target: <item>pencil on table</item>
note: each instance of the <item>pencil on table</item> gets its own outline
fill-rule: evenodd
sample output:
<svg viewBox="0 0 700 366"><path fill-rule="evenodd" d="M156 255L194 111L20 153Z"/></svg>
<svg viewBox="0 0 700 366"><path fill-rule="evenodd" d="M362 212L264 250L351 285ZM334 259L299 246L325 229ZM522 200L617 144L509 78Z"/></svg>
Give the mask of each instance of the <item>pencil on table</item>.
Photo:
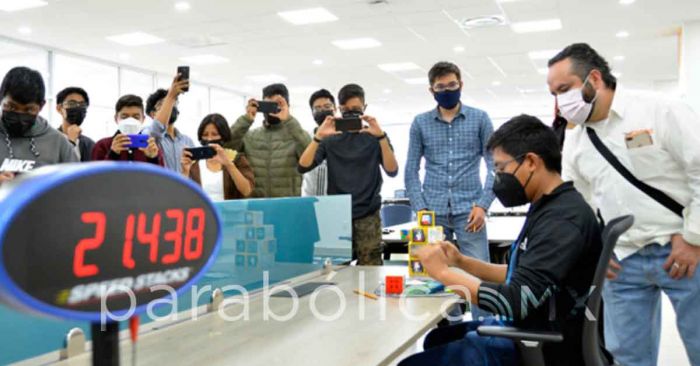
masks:
<svg viewBox="0 0 700 366"><path fill-rule="evenodd" d="M354 292L359 295L362 296L375 300L378 300L378 296L377 295L358 290L357 288Z"/></svg>

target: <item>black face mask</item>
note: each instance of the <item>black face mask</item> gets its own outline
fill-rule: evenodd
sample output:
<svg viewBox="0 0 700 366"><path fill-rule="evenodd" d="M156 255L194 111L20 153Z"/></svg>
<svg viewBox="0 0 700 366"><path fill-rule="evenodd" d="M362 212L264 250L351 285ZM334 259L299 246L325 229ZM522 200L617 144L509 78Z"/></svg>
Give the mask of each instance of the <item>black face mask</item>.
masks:
<svg viewBox="0 0 700 366"><path fill-rule="evenodd" d="M346 111L342 113L342 117L345 118L351 118L356 117L358 118L362 116L363 114L363 112L362 111L350 110L351 111Z"/></svg>
<svg viewBox="0 0 700 366"><path fill-rule="evenodd" d="M319 126L325 121L326 117L331 116L333 116L333 111L331 110L323 110L321 111L315 112L313 115L314 119Z"/></svg>
<svg viewBox="0 0 700 366"><path fill-rule="evenodd" d="M277 117L272 116L269 114L264 114L265 120L267 123L267 124L272 126L277 125L281 123L281 119Z"/></svg>
<svg viewBox="0 0 700 366"><path fill-rule="evenodd" d="M175 123L179 115L179 109L178 111L177 107L173 107L170 118L169 123L170 124L171 124Z"/></svg>
<svg viewBox="0 0 700 366"><path fill-rule="evenodd" d="M223 145L223 141L222 139L210 140L202 139L201 138L200 143L203 146L207 146L210 144L217 144L221 146Z"/></svg>
<svg viewBox="0 0 700 366"><path fill-rule="evenodd" d="M87 109L86 107L76 107L72 108L66 109L66 121L71 124L80 126L83 122L86 117Z"/></svg>
<svg viewBox="0 0 700 366"><path fill-rule="evenodd" d="M28 131L33 127L38 117L32 114L12 112L13 111L3 111L2 116L2 122L5 129L10 137L20 137L25 136Z"/></svg>
<svg viewBox="0 0 700 366"><path fill-rule="evenodd" d="M493 190L496 196L505 208L514 207L530 203L525 190L532 177L531 173L523 187L515 175L515 174L522 164L521 162L520 164L513 173L500 172L496 174L493 186Z"/></svg>

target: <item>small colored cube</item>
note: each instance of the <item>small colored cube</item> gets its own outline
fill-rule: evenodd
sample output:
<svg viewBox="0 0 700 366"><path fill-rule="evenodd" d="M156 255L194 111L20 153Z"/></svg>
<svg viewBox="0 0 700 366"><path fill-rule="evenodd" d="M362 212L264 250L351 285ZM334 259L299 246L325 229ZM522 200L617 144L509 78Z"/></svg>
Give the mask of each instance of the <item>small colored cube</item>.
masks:
<svg viewBox="0 0 700 366"><path fill-rule="evenodd" d="M246 261L246 257L243 255L236 255L235 260L235 265L239 267L241 267L245 265Z"/></svg>
<svg viewBox="0 0 700 366"><path fill-rule="evenodd" d="M385 290L386 294L395 294L399 295L403 293L404 276L385 276Z"/></svg>
<svg viewBox="0 0 700 366"><path fill-rule="evenodd" d="M421 228L414 228L413 230L412 228L411 241L414 243L424 243L426 242L426 238L425 231Z"/></svg>
<svg viewBox="0 0 700 366"><path fill-rule="evenodd" d="M437 227L432 227L428 228L427 241L432 244L437 242L442 241L446 238L445 237L442 226L435 226Z"/></svg>
<svg viewBox="0 0 700 366"><path fill-rule="evenodd" d="M432 211L418 211L417 214L418 221L418 225L421 227L430 227L435 226L435 213Z"/></svg>
<svg viewBox="0 0 700 366"><path fill-rule="evenodd" d="M245 241L241 240L237 240L236 243L236 251L240 253L244 253L246 250L246 248Z"/></svg>
<svg viewBox="0 0 700 366"><path fill-rule="evenodd" d="M258 251L258 245L257 241L247 241L247 252L249 253L256 254Z"/></svg>
<svg viewBox="0 0 700 366"><path fill-rule="evenodd" d="M255 228L253 227L248 227L246 230L246 239L253 240L255 239Z"/></svg>

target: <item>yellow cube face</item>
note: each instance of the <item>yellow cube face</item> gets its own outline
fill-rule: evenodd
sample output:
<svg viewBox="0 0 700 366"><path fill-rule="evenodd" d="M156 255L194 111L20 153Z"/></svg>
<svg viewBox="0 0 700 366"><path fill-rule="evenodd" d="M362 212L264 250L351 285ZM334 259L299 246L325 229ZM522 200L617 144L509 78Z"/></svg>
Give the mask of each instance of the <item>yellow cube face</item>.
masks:
<svg viewBox="0 0 700 366"><path fill-rule="evenodd" d="M434 227L435 225L435 213L432 211L418 211L417 216L418 226L423 227Z"/></svg>

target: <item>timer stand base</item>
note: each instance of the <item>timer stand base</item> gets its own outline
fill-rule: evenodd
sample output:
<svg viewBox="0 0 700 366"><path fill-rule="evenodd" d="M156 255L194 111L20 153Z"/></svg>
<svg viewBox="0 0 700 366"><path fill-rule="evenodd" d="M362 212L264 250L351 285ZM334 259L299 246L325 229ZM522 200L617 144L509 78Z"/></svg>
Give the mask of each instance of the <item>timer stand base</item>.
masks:
<svg viewBox="0 0 700 366"><path fill-rule="evenodd" d="M92 347L92 366L119 366L119 322L107 322L102 330L102 325L99 323L91 323Z"/></svg>

